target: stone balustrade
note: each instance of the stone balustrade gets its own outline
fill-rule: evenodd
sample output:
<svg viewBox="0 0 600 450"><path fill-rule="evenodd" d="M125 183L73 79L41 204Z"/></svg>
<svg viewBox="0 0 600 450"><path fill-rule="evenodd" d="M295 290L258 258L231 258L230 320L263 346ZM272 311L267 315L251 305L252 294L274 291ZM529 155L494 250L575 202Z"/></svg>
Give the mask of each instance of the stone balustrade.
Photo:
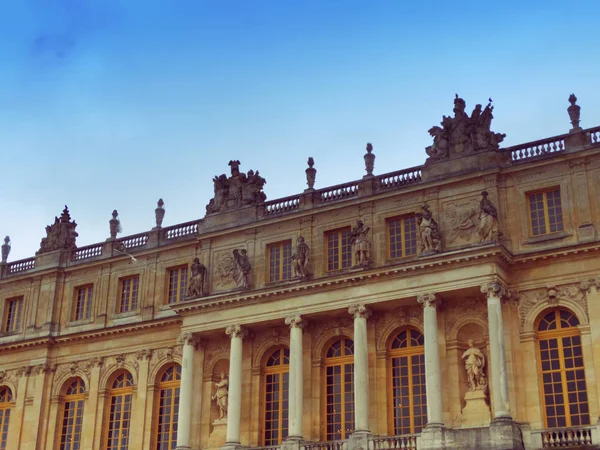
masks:
<svg viewBox="0 0 600 450"><path fill-rule="evenodd" d="M559 448L581 446L592 445L592 427L582 427L580 428L576 428L554 429L548 430L532 431L532 434L537 434L541 435L542 448Z"/></svg>

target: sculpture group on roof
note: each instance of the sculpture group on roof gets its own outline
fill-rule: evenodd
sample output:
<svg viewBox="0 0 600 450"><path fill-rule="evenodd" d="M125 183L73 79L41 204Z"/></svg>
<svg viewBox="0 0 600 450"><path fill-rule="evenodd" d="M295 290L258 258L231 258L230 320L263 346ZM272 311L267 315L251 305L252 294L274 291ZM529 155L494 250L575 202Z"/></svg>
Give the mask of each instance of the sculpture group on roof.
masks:
<svg viewBox="0 0 600 450"><path fill-rule="evenodd" d="M263 190L266 180L260 176L258 171L249 170L247 174L239 170L240 160L232 160L228 163L231 168L231 176L228 177L224 174L214 177L213 181L214 185L214 198L212 198L206 208L208 214L231 210L262 203L266 200L266 196Z"/></svg>
<svg viewBox="0 0 600 450"><path fill-rule="evenodd" d="M46 230L47 236L41 239L40 249L37 254L45 253L58 250L74 250L77 248L76 243L76 238L78 234L75 230L77 225L75 221L71 221L71 217L67 206L66 205L60 217L55 217L55 221L52 225L46 226Z"/></svg>

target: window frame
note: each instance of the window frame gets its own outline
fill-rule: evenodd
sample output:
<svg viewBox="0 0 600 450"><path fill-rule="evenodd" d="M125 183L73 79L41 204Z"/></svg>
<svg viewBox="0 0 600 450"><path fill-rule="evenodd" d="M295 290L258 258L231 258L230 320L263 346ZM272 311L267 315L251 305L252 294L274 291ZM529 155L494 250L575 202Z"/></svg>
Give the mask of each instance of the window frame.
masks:
<svg viewBox="0 0 600 450"><path fill-rule="evenodd" d="M60 399L60 409L61 413L59 417L59 423L58 444L57 449L63 450L63 438L65 437L64 430L65 413L67 412L67 404L74 403L75 405L74 411L75 411L73 418L77 418L77 413L81 410L81 430L79 434L79 445L81 446L83 439L83 420L85 412L85 403L88 394L86 388L85 382L79 376L68 380L65 384L63 393ZM83 392L79 392L76 394L67 394L67 390L77 381L83 388ZM77 424L74 421L69 437L72 437L76 435L74 431ZM80 408L79 406L79 402L83 402Z"/></svg>
<svg viewBox="0 0 600 450"><path fill-rule="evenodd" d="M24 296L18 296L14 297L8 298L5 301L3 314L2 327L2 333L7 334L17 333L21 331L22 326L24 303ZM17 304L16 318L15 320L15 316L14 311L11 311L11 305Z"/></svg>
<svg viewBox="0 0 600 450"><path fill-rule="evenodd" d="M352 229L351 226L345 226L334 229L325 231L324 234L324 268L326 273L331 273L339 271L351 269L353 264L353 258L351 242L351 233ZM337 242L338 248L338 253L336 261L338 267L330 269L329 266L329 235L338 234ZM349 263L345 268L343 265L343 233L348 231Z"/></svg>
<svg viewBox="0 0 600 450"><path fill-rule="evenodd" d="M555 185L555 186L540 188L525 192L526 199L527 217L528 235L530 239L535 239L562 234L566 232L566 227L564 215L564 205L562 189L562 185ZM546 231L545 233L534 234L533 230L531 201L531 197L542 193L543 209L543 218ZM560 222L563 229L555 231L550 231L550 227L548 203L548 194L556 192L558 190L558 198L560 202L561 209Z"/></svg>
<svg viewBox="0 0 600 450"><path fill-rule="evenodd" d="M166 270L165 297L164 296L165 301L164 304L169 305L178 304L185 300L186 293L189 280L189 276L190 268L188 264L182 264L176 266L168 267ZM170 302L171 296L171 273L176 270L179 272L178 277L177 289L175 297L177 301L173 302ZM182 269L186 269L184 281L185 287L181 291L181 273Z"/></svg>
<svg viewBox="0 0 600 450"><path fill-rule="evenodd" d="M266 249L266 260L267 264L265 273L266 275L267 283L277 283L291 280L293 277L293 270L291 257L293 253L292 240L288 239L267 244ZM278 269L278 273L279 279L273 280L271 277L271 249L275 248L279 248L280 252L280 259ZM284 278L285 270L285 246L289 244L289 277Z"/></svg>
<svg viewBox="0 0 600 450"><path fill-rule="evenodd" d="M134 313L139 310L140 306L139 296L140 292L141 284L141 278L139 274L134 274L119 278L118 289L118 299L116 314L119 315L126 314L130 314ZM122 311L123 302L124 284L127 281L131 280L132 282L137 279L136 299L136 303L134 308L132 307L133 289L128 290L130 293L128 303L129 309Z"/></svg>
<svg viewBox="0 0 600 450"><path fill-rule="evenodd" d="M172 410L170 416L170 425L169 436L172 437L173 427L177 427L177 420L174 420L175 417L179 418L179 410L175 411L175 407L179 408L181 397L181 379L182 365L176 362L165 365L159 372L155 386L155 401L154 412L152 422L152 443L151 448L155 448L163 441L159 441L160 429L159 430L160 420L160 410L161 406L160 401L162 390L171 390L173 394L171 406ZM161 379L171 367L174 371L174 379L169 381L162 381ZM175 432L175 444L177 438L178 428ZM177 379L177 368L179 368L179 379ZM168 445L174 442L169 438ZM180 393L175 394L178 388Z"/></svg>
<svg viewBox="0 0 600 450"><path fill-rule="evenodd" d="M92 283L81 285L74 288L73 300L72 304L71 317L71 322L82 322L87 320L91 320L93 316L92 313L94 305L94 284ZM84 311L85 313L83 317L79 318L77 316L79 297L79 292L85 289L88 294L84 302Z"/></svg>
<svg viewBox="0 0 600 450"><path fill-rule="evenodd" d="M8 433L10 425L10 419L12 408L14 405L14 399L12 389L6 385L0 386L0 391L5 390L7 396L6 400L0 403L0 448L6 448L8 441L9 436ZM4 432L4 428L6 428L6 433Z"/></svg>
<svg viewBox="0 0 600 450"><path fill-rule="evenodd" d="M417 256L419 252L418 243L418 232L417 230L418 226L416 220L416 214L407 214L399 215L391 217L385 219L386 235L386 247L387 253L386 253L388 260L395 261ZM397 220L400 220L400 238L401 256L392 256L391 240L390 223ZM405 223L406 219L414 219L415 223L415 252L410 254L406 254L406 227Z"/></svg>
<svg viewBox="0 0 600 450"><path fill-rule="evenodd" d="M106 391L105 402L106 400L105 422L103 438L101 445L102 450L125 450L129 448L131 435L132 421L134 410L134 399L133 397L135 384L135 380L130 372L124 368L114 373L109 380L110 386ZM130 394L129 424L128 428L127 443L126 447L122 447L120 444L116 447L109 447L109 438L111 422L110 420L112 403L113 398L119 397L123 397L123 407L126 403L126 396ZM117 379L122 373L124 376L124 386L119 388L114 388L113 386ZM130 376L132 381L130 386L126 386L128 376ZM122 430L123 419L121 418L120 422L120 429ZM121 414L122 418L123 412L126 408L122 407Z"/></svg>
<svg viewBox="0 0 600 450"><path fill-rule="evenodd" d="M261 402L261 424L260 441L262 446L281 445L284 439L289 436L289 370L290 366L289 361L289 355L290 349L286 345L275 349L271 349L268 353L268 358L263 362L261 378L262 383ZM280 392L278 400L281 403L278 411L280 415L278 423L278 427L279 435L277 444L266 444L266 423L267 405L266 396L267 376L276 374L280 375L279 385L280 387L279 392ZM288 388L287 392L288 412L288 425L286 430L286 434L284 437L283 418L283 414L284 410L283 405L285 398L283 387L284 383L284 374L288 374ZM288 363L283 363L273 366L267 366L269 360L276 352L280 352L280 361L285 361L285 350L288 350Z"/></svg>

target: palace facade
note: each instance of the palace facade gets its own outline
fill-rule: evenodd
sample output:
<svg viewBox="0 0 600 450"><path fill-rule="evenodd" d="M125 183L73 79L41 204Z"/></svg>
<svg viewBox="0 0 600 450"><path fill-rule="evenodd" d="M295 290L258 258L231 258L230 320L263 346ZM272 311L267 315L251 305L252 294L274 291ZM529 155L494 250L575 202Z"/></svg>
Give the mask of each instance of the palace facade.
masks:
<svg viewBox="0 0 600 450"><path fill-rule="evenodd" d="M10 240L5 238L0 269L0 449L16 450L277 449L315 450L450 449L533 449L559 447L596 448L600 443L600 239L600 127L582 129L579 125L579 108L573 95L568 111L572 126L569 133L502 149L504 135L490 131L493 107L477 105L470 116L465 113L465 101L455 98L453 115L429 131L433 138L425 165L378 175L374 173L375 155L369 143L364 159L366 174L362 179L322 189L314 188L317 170L311 157L306 170L308 188L298 195L268 201L263 191L265 180L257 171L242 172L239 161L230 161L230 174L214 177L214 196L203 219L163 228L164 204L159 200L155 226L148 232L121 237L117 210L113 212L105 242L77 247L76 225L67 209L48 226L36 257L9 262Z"/></svg>

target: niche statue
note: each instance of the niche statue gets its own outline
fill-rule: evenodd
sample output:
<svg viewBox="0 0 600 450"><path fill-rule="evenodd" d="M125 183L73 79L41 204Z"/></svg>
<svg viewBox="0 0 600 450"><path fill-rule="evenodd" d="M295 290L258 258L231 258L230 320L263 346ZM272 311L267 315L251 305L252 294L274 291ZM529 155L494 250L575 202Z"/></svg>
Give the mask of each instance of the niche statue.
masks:
<svg viewBox="0 0 600 450"><path fill-rule="evenodd" d="M472 339L468 341L469 348L463 353L462 358L465 362L465 369L467 373L469 389L469 391L485 390L487 386L487 380L483 370L485 366L485 357L479 348L475 347Z"/></svg>
<svg viewBox="0 0 600 450"><path fill-rule="evenodd" d="M187 295L188 298L193 298L202 297L206 295L206 267L200 262L199 258L195 257L193 261L191 268L192 275L190 279L188 284Z"/></svg>
<svg viewBox="0 0 600 450"><path fill-rule="evenodd" d="M216 403L219 408L220 412L219 420L226 419L228 411L227 412L228 404L228 379L224 372L222 372L220 382L215 383L216 391L212 398Z"/></svg>

